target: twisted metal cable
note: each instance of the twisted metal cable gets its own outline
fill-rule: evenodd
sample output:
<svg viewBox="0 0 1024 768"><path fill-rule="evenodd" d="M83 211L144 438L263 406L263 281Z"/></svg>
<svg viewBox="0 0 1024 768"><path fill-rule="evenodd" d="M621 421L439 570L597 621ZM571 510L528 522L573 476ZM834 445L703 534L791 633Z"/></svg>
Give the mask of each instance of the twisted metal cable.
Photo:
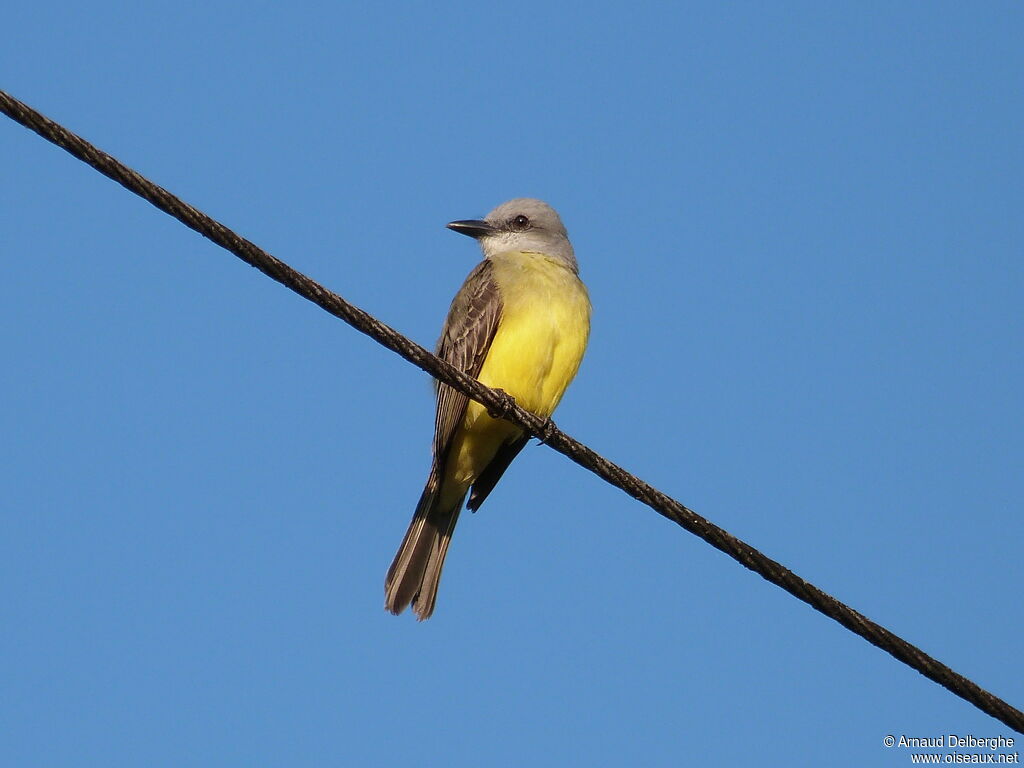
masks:
<svg viewBox="0 0 1024 768"><path fill-rule="evenodd" d="M803 579L769 557L603 457L557 428L549 419L542 419L516 405L513 399L502 392L489 389L362 310L292 268L74 134L0 90L0 111L84 162L283 285L316 304L436 378L483 404L491 415L513 422L557 451L700 538L748 568L912 668L1017 731L1024 733L1024 713Z"/></svg>

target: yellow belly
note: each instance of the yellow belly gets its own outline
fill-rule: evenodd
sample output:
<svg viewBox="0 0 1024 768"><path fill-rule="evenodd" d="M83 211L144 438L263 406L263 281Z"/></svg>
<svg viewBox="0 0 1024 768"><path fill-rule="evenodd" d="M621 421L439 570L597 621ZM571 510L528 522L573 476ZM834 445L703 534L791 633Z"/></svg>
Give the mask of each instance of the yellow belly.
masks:
<svg viewBox="0 0 1024 768"><path fill-rule="evenodd" d="M486 386L503 390L514 398L518 405L542 417L550 417L579 368L589 337L590 305L585 287L576 275L560 263L538 254L513 252L492 257L494 277L502 295L503 311L496 333L478 378ZM521 430L509 422L492 419L478 402L470 401L461 425L453 439L449 455L443 495L451 499L462 496L494 457L501 444L519 438Z"/></svg>

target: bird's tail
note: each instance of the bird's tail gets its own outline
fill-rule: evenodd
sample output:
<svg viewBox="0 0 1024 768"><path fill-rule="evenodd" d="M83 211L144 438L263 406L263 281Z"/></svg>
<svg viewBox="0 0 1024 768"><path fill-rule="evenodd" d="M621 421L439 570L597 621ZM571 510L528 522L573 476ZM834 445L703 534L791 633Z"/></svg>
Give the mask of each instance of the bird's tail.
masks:
<svg viewBox="0 0 1024 768"><path fill-rule="evenodd" d="M438 468L434 466L403 541L388 572L385 584L385 608L396 616L411 604L420 621L430 617L434 610L441 573L451 537L458 519L465 494L455 500L454 506L450 501L443 505Z"/></svg>

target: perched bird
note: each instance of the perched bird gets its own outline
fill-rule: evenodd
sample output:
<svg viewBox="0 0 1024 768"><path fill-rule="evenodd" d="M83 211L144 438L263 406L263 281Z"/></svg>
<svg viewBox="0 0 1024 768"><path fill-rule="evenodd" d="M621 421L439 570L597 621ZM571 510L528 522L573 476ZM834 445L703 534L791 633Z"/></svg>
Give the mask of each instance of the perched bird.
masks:
<svg viewBox="0 0 1024 768"><path fill-rule="evenodd" d="M471 272L453 300L437 346L437 355L487 386L510 394L519 406L545 419L551 415L577 371L589 338L591 306L585 286L578 277L578 265L564 225L554 209L542 201L520 197L498 206L482 220L462 220L449 223L448 228L477 239L485 257ZM530 437L514 424L490 417L484 407L443 383L438 383L432 468L411 523L385 579L386 609L397 615L411 604L420 621L432 616L440 578L450 540L467 494L469 510L476 511Z"/></svg>

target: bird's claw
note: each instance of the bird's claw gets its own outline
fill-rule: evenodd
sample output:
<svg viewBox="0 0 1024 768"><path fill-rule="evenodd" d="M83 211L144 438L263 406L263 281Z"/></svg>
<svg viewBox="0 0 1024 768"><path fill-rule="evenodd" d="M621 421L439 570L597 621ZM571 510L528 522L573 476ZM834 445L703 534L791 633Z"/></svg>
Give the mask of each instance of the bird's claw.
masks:
<svg viewBox="0 0 1024 768"><path fill-rule="evenodd" d="M556 426L552 419L548 416L544 421L537 435L540 444L547 444L554 435L557 430Z"/></svg>
<svg viewBox="0 0 1024 768"><path fill-rule="evenodd" d="M488 406L487 411L489 416L496 419L504 419L512 410L516 404L514 398L506 392L498 387L493 390L498 396L500 402L497 407Z"/></svg>
<svg viewBox="0 0 1024 768"><path fill-rule="evenodd" d="M495 419L505 419L516 405L515 398L500 388L494 388L494 392L498 395L500 401L498 406L487 408L488 415ZM557 430L556 426L550 417L544 419L543 423L536 435L541 444L546 444L553 437Z"/></svg>

